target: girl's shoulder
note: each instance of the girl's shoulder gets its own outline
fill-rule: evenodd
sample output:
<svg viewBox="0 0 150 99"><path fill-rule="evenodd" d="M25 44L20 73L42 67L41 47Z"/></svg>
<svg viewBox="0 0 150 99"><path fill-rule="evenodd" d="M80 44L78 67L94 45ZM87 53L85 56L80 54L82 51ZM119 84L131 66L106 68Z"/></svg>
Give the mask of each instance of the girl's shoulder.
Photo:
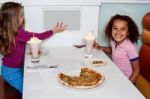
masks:
<svg viewBox="0 0 150 99"><path fill-rule="evenodd" d="M137 47L137 43L134 43L132 42L128 39L127 41L130 46L133 46Z"/></svg>
<svg viewBox="0 0 150 99"><path fill-rule="evenodd" d="M20 27L19 29L18 27L18 36L25 36L31 33L29 33L29 32L24 29L25 28Z"/></svg>
<svg viewBox="0 0 150 99"><path fill-rule="evenodd" d="M132 43L129 39L125 39L122 43L121 45L124 46L128 47L133 46L137 45L135 44L137 43Z"/></svg>
<svg viewBox="0 0 150 99"><path fill-rule="evenodd" d="M126 45L126 49L130 51L133 50L135 51L138 50L137 44L135 43L133 43L129 40L127 40Z"/></svg>
<svg viewBox="0 0 150 99"><path fill-rule="evenodd" d="M21 33L25 32L25 29L21 27L19 29L18 27L18 32Z"/></svg>

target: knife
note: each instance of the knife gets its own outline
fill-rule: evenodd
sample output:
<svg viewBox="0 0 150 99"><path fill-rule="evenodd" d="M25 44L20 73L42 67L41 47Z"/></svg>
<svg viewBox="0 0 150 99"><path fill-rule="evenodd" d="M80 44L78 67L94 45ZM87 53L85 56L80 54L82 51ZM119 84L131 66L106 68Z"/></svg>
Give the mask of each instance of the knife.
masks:
<svg viewBox="0 0 150 99"><path fill-rule="evenodd" d="M39 65L35 66L28 66L26 67L32 69L45 68L58 68L60 66L58 65Z"/></svg>

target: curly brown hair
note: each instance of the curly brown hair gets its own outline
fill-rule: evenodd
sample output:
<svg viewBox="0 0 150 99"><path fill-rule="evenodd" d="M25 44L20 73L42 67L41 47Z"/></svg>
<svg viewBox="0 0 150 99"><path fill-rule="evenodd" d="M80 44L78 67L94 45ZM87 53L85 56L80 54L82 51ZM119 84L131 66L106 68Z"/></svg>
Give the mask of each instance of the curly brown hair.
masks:
<svg viewBox="0 0 150 99"><path fill-rule="evenodd" d="M19 16L22 12L22 8L23 8L21 5L21 4L13 2L7 2L3 4L0 9L0 53L4 55L6 55L10 53L12 47L15 46L15 40L17 33L19 27L21 27L19 23ZM22 28L24 25L25 24L22 24Z"/></svg>
<svg viewBox="0 0 150 99"><path fill-rule="evenodd" d="M128 37L131 42L133 43L137 43L138 40L140 36L137 25L136 24L132 19L133 18L128 17L130 16L115 14L117 15L112 16L110 20L106 26L105 31L105 35L106 37L109 41L113 39L112 36L112 27L115 20L122 20L127 22L128 23L128 27L129 35Z"/></svg>

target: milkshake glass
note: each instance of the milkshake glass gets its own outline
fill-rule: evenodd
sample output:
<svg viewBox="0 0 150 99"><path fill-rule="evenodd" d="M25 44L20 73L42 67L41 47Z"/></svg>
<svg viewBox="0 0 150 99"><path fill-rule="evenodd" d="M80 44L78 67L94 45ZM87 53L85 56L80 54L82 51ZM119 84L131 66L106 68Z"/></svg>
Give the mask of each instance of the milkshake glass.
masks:
<svg viewBox="0 0 150 99"><path fill-rule="evenodd" d="M93 55L93 45L96 39L94 35L92 34L94 33L90 33L90 32L86 34L85 39L84 37L86 47L85 48L85 57L87 58L91 58Z"/></svg>
<svg viewBox="0 0 150 99"><path fill-rule="evenodd" d="M32 37L27 43L29 44L31 52L32 58L32 62L39 62L39 52L41 41L41 40L35 37Z"/></svg>

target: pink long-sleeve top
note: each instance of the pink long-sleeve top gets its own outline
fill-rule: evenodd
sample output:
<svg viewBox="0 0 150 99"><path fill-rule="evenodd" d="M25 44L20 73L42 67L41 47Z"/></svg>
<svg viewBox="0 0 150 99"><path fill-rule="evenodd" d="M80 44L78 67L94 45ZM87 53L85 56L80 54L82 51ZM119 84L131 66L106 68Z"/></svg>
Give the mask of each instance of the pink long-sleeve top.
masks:
<svg viewBox="0 0 150 99"><path fill-rule="evenodd" d="M3 56L2 60L2 64L8 67L17 68L21 68L19 67L23 66L24 62L25 51L25 47L28 40L31 40L29 39L33 36L33 32L26 31L22 28L19 28L18 31L17 35L15 39L15 47L14 45L11 49L11 53L7 55ZM53 31L51 30L49 31L48 31L40 33L34 33L34 36L42 40L43 40L52 36L53 35Z"/></svg>

